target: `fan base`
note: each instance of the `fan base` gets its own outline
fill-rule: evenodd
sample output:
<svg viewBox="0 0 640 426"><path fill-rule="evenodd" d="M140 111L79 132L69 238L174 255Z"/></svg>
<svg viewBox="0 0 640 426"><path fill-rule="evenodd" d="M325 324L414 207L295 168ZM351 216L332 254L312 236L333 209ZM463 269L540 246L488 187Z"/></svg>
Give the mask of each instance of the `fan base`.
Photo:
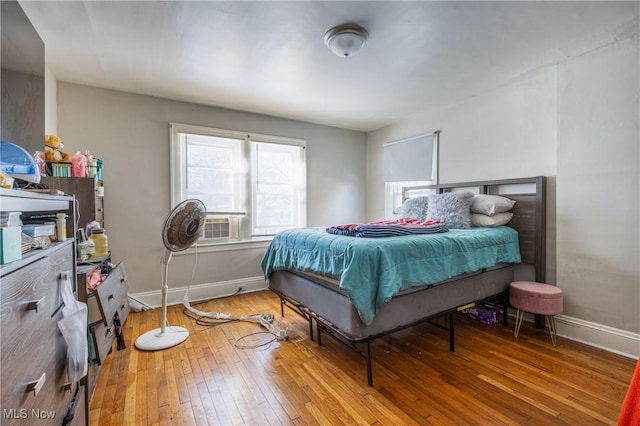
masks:
<svg viewBox="0 0 640 426"><path fill-rule="evenodd" d="M183 327L172 326L164 328L166 332L162 333L161 328L154 329L139 336L135 343L136 347L141 350L152 351L165 349L174 346L183 342L189 337L189 331Z"/></svg>

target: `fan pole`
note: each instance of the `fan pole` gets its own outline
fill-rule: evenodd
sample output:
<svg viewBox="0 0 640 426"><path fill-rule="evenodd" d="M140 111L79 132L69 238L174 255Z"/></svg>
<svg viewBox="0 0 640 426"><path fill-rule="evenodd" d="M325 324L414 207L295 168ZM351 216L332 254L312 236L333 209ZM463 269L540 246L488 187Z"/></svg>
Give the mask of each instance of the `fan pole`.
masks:
<svg viewBox="0 0 640 426"><path fill-rule="evenodd" d="M162 278L162 305L161 324L160 328L155 329L145 333L136 340L135 345L138 349L151 351L165 349L176 345L186 340L189 335L189 331L182 327L172 326L168 328L166 326L167 321L168 271L168 266L172 256L172 252L167 249L163 257L164 271L164 275Z"/></svg>
<svg viewBox="0 0 640 426"><path fill-rule="evenodd" d="M168 269L169 263L172 257L172 252L166 249L162 260L164 267L163 283L161 291L162 293L162 308L160 334L164 335L166 330L167 316L168 294Z"/></svg>

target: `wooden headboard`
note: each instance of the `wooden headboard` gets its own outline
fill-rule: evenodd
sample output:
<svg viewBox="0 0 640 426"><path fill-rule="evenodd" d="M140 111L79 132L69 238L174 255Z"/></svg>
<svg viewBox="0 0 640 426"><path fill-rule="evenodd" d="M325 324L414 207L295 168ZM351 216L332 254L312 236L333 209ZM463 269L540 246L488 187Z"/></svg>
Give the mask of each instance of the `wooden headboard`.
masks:
<svg viewBox="0 0 640 426"><path fill-rule="evenodd" d="M546 179L543 175L538 177L483 181L441 184L403 188L403 200L411 197L411 192L429 190L438 193L450 192L458 190L467 190L481 194L501 195L513 199L516 203L511 211L514 215L508 226L518 231L522 262L534 265L535 271L535 280L539 282L545 282L546 260Z"/></svg>

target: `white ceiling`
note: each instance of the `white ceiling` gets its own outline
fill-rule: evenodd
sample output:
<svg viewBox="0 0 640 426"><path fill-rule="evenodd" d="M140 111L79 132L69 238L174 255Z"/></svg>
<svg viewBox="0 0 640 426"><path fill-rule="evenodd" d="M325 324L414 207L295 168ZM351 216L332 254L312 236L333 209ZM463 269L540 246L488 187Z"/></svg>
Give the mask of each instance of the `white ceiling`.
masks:
<svg viewBox="0 0 640 426"><path fill-rule="evenodd" d="M45 43L47 64L58 80L266 114L362 131L375 130L416 112L459 101L524 76L531 71L588 52L638 32L639 2L384 2L296 1L290 2L158 1L19 1ZM352 58L337 58L322 42L328 28L353 21L367 28L370 38L362 51Z"/></svg>

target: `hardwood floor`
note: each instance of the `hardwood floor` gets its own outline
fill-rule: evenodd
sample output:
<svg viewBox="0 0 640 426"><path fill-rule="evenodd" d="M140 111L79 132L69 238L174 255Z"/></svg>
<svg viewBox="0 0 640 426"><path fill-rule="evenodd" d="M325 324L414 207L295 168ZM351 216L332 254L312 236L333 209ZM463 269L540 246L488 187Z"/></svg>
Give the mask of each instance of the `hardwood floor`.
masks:
<svg viewBox="0 0 640 426"><path fill-rule="evenodd" d="M199 325L182 314L182 306L169 307L169 324L187 327L192 333L185 343L163 351L147 352L135 350L134 341L142 333L159 326L159 310L131 314L123 327L128 347L121 351L113 350L104 365L90 404L90 425L153 425L158 424L211 425L367 424L390 425L467 425L582 425L615 424L635 366L634 360L560 338L556 347L552 346L548 333L525 323L517 340L513 336L513 317L508 328L484 325L457 315L455 354L448 351L448 332L426 323L377 340L372 344L374 387L368 387L364 359L332 339L323 335L322 346L309 340L307 322L289 309L281 319L279 299L270 292L264 291L215 300L197 306L201 311L234 313L238 315L272 312L279 321L292 329L290 340L273 342L261 347L242 349L236 346L256 346L273 338L257 324L237 322L209 327Z"/></svg>

